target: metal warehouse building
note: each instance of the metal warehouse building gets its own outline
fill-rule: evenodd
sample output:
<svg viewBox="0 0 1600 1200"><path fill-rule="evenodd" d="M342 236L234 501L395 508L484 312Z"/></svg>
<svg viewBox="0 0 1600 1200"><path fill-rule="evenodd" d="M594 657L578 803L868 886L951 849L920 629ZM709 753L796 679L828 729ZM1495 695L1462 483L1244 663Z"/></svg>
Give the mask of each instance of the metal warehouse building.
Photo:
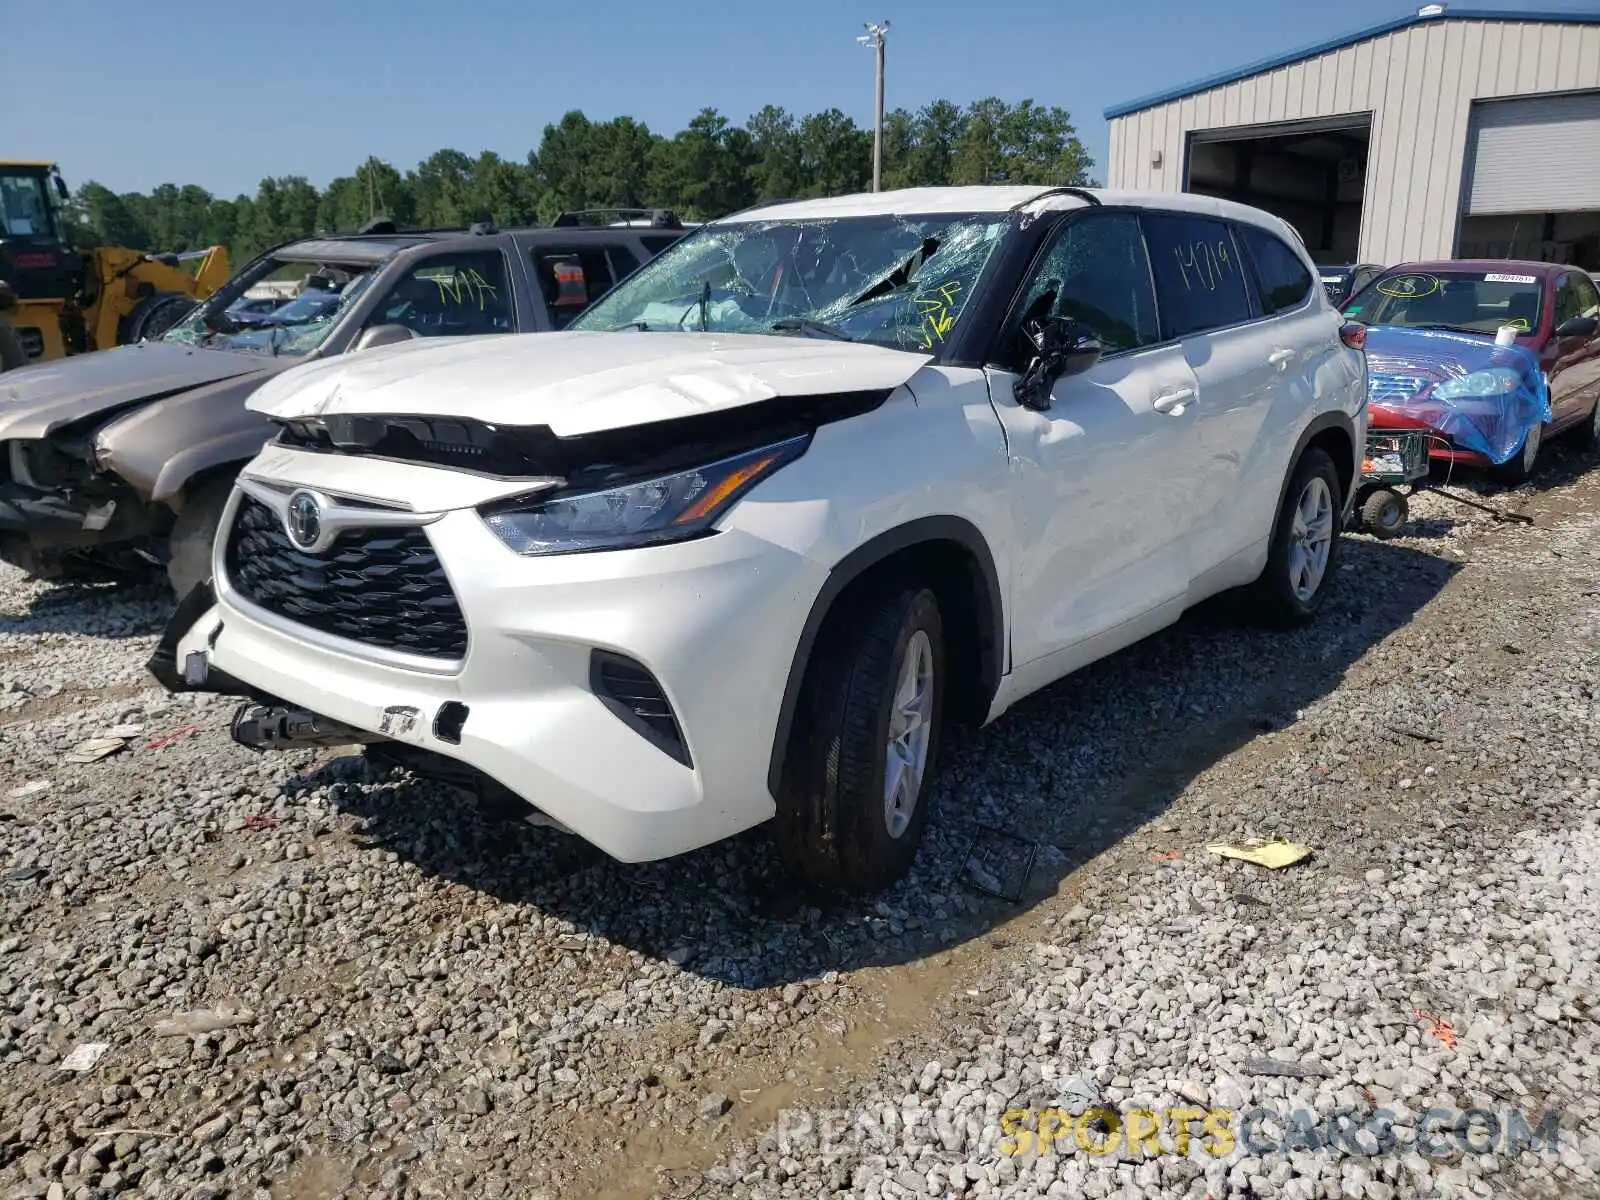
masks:
<svg viewBox="0 0 1600 1200"><path fill-rule="evenodd" d="M1455 11L1432 3L1411 16L1110 109L1109 187L1195 192L1238 200L1272 211L1294 224L1321 263L1377 262L1472 256L1534 258L1600 269L1600 13Z"/></svg>

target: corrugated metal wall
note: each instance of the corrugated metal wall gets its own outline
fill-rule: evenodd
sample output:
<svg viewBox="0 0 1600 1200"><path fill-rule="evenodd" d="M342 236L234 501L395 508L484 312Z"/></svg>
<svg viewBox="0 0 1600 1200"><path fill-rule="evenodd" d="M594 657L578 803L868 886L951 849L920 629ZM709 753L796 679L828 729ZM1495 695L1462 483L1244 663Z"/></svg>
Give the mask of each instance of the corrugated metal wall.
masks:
<svg viewBox="0 0 1600 1200"><path fill-rule="evenodd" d="M1362 261L1390 262L1451 255L1460 206L1470 107L1473 100L1574 90L1600 88L1600 26L1446 19L1405 29L1172 102L1114 119L1110 127L1108 187L1173 191L1182 190L1186 141L1189 132L1342 115L1373 114L1360 242ZM1151 165L1155 150L1161 151L1161 167Z"/></svg>

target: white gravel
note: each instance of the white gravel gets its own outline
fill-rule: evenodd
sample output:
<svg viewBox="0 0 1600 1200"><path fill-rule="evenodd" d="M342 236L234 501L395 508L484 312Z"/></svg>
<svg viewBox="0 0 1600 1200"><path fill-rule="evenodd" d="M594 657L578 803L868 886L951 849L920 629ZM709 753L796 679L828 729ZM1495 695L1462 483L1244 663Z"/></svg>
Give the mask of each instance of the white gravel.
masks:
<svg viewBox="0 0 1600 1200"><path fill-rule="evenodd" d="M838 905L795 894L760 835L664 864L623 868L556 834L509 823L466 799L328 755L253 756L225 739L226 704L169 697L141 674L166 604L158 589L68 592L0 575L0 1197L810 1196L1575 1196L1600 1192L1600 1047L1595 1019L1600 922L1600 477L1557 448L1537 487L1499 500L1537 518L1524 530L1424 497L1416 537L1388 544L1353 538L1331 605L1312 629L1274 636L1237 625L1226 602L1061 685L951 748L931 840L911 881L874 902ZM1253 1113L1255 1139L1216 1156L1198 1125L1184 1156L1163 1123L1155 1147L1090 1155L1071 1132L1049 1153L1001 1154L1005 1111L1210 1107ZM1432 1110L1560 1115L1556 1149L1517 1149L1479 1128L1467 1153ZM1032 888L1018 905L978 895L962 879L975 853L1001 875L1015 847L986 828L1041 844ZM1278 834L1312 846L1311 860L1277 873L1205 854L1207 841ZM74 745L115 730L128 746L98 763L64 763ZM105 1047L87 1071L62 1070L75 1047Z"/></svg>

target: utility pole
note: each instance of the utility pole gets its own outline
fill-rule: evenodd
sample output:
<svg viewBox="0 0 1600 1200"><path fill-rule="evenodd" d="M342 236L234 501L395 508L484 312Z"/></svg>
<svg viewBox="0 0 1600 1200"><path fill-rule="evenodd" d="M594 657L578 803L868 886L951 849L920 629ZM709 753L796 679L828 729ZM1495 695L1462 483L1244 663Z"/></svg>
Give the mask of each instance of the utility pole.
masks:
<svg viewBox="0 0 1600 1200"><path fill-rule="evenodd" d="M867 33L857 38L858 44L874 48L876 61L875 82L875 108L873 158L873 178L872 189L875 193L881 190L885 80L885 44L890 22L885 20L880 23L864 23Z"/></svg>

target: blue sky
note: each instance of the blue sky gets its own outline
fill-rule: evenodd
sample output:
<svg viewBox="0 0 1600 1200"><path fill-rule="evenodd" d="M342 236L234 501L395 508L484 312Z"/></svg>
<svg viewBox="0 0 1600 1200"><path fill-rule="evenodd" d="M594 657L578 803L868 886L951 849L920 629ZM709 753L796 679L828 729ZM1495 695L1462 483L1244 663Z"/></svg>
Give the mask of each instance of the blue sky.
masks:
<svg viewBox="0 0 1600 1200"><path fill-rule="evenodd" d="M1107 141L1104 107L1413 11L1416 5L1394 0L1057 0L1026 4L1011 0L830 0L724 7L695 0L613 0L560 4L480 0L341 0L206 4L171 0L0 0L5 46L5 119L0 156L56 159L71 184L94 178L120 191L191 181L223 196L253 190L262 175L303 174L320 186L375 153L403 170L441 146L524 158L546 124L575 107L598 119L631 114L659 132L674 132L703 105L741 121L766 102L804 113L836 105L866 125L872 116L872 52L853 43L864 19L891 19L887 104L912 108L940 96L962 103L989 94L1065 106L1102 173ZM1594 0L1501 0L1499 10L1595 9Z"/></svg>

